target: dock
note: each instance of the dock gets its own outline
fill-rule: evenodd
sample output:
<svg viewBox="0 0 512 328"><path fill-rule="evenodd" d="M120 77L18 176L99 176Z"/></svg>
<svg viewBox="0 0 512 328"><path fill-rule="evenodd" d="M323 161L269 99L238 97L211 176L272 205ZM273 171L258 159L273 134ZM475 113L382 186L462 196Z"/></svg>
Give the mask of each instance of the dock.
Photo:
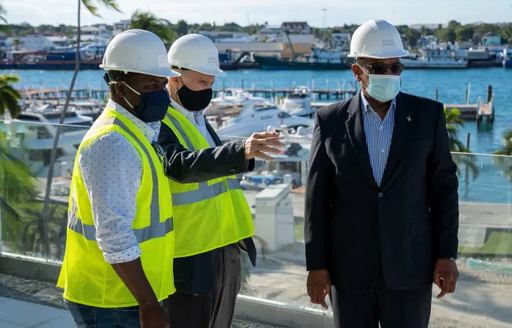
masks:
<svg viewBox="0 0 512 328"><path fill-rule="evenodd" d="M68 93L68 89L26 89L28 90L21 91L22 97L29 100L54 100L65 99ZM74 89L71 98L74 100L86 100L93 99L102 101L109 97L109 90L105 89Z"/></svg>
<svg viewBox="0 0 512 328"><path fill-rule="evenodd" d="M65 89L29 89L22 92L23 98L31 100L52 100L65 99L69 90ZM317 88L310 90L316 100L342 100L357 93L355 89L321 89ZM286 98L285 97L294 92L294 88L248 88L243 91L250 93L251 95L270 99ZM110 92L106 89L75 89L72 93L72 100L86 100L93 99L101 101L108 98ZM229 93L230 89L213 90L214 97L218 96L220 92Z"/></svg>
<svg viewBox="0 0 512 328"><path fill-rule="evenodd" d="M353 89L322 89L316 88L310 90L316 100L342 100L356 94L357 90ZM293 93L294 93L294 88L247 88L243 90L252 95L257 97L261 97L269 99L273 99L284 98ZM229 93L228 89L224 90L214 90L214 97L218 97L217 96L219 92Z"/></svg>
<svg viewBox="0 0 512 328"><path fill-rule="evenodd" d="M464 120L476 121L478 127L485 125L489 127L493 125L495 114L493 99L493 93L492 86L488 85L487 99L485 102L479 97L476 103L469 103L469 85L466 94L466 103L460 104L444 104L445 109L449 110L456 109L460 112L460 117Z"/></svg>

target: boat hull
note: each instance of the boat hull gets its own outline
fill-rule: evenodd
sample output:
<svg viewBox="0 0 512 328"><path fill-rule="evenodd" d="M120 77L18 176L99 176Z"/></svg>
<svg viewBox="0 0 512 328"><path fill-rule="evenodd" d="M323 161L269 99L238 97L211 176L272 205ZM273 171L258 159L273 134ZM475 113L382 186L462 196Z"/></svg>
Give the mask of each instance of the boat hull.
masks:
<svg viewBox="0 0 512 328"><path fill-rule="evenodd" d="M280 59L275 57L271 57L255 56L256 63L259 63L259 68L263 70L345 70L350 68L350 65L346 63L339 63L317 62L312 62L290 61Z"/></svg>

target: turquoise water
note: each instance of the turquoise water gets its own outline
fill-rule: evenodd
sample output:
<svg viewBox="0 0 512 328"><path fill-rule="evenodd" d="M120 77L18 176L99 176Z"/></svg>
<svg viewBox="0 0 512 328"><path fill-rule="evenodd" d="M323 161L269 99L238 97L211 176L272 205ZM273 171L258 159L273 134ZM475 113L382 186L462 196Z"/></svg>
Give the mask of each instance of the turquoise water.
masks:
<svg viewBox="0 0 512 328"><path fill-rule="evenodd" d="M494 127L486 131L478 130L474 122L467 122L460 132L460 137L464 140L467 133L471 134L471 151L482 153L491 153L502 145L502 133L512 125L512 69L493 68L489 69L443 70L412 70L404 72L402 84L404 91L425 97L434 98L436 87L439 91L439 100L446 103L464 103L466 86L471 83L471 101L475 103L479 96L486 100L487 85L492 85L494 89L496 117ZM228 72L227 76L217 80L215 88L232 87L288 88L292 86L305 85L310 87L327 88L353 87L355 83L351 71L276 71L245 70ZM473 180L470 170L467 181L465 177L465 165L459 165L460 188L459 193L461 200L473 202L493 202L510 204L512 200L512 185L504 174L504 170L496 166L492 158L477 156L474 160L480 174ZM17 71L4 71L0 73L14 73L22 77L18 88L67 88L72 75L71 71L42 71L21 70ZM80 71L76 87L97 89L106 88L102 78L103 72L99 70L93 71Z"/></svg>
<svg viewBox="0 0 512 328"><path fill-rule="evenodd" d="M416 70L404 71L402 84L404 91L425 97L434 98L436 87L439 91L439 100L446 103L464 103L466 86L471 83L471 101L475 103L479 95L486 100L487 85L492 85L494 89L496 117L494 127L486 131L478 131L474 122L467 122L460 132L463 141L467 133L471 133L471 150L475 152L488 153L492 152L502 145L502 133L512 125L512 69L491 68L489 69L442 70ZM240 71L229 71L226 77L219 78L216 83L216 88L229 87L247 87L286 88L296 85L304 85L322 88L330 88L349 87L355 83L351 71L276 71L242 70ZM18 70L16 71L4 71L0 73L15 73L21 77L19 88L67 88L73 72L67 71L52 71ZM105 87L102 77L103 72L99 70L80 71L77 82L77 87L99 89Z"/></svg>

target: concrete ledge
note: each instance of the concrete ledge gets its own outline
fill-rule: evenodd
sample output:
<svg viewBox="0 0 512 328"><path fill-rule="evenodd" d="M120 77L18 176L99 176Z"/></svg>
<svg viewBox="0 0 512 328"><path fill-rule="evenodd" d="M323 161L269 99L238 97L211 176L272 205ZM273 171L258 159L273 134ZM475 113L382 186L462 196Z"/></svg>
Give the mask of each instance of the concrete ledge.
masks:
<svg viewBox="0 0 512 328"><path fill-rule="evenodd" d="M289 304L282 302L268 300L244 295L238 295L235 311L236 316L258 322L282 327L305 328L334 328L334 323L331 311L325 311L297 305Z"/></svg>
<svg viewBox="0 0 512 328"><path fill-rule="evenodd" d="M243 295L239 295L236 302L235 315L240 318L280 327L307 328L333 328L334 325L331 312L287 303L269 300ZM56 283L60 270L60 263L42 260L37 258L14 254L6 253L0 254L0 273L36 280Z"/></svg>
<svg viewBox="0 0 512 328"><path fill-rule="evenodd" d="M46 261L45 260L26 256L7 253L2 253L0 256L0 273L36 280L56 283L60 271L61 263Z"/></svg>

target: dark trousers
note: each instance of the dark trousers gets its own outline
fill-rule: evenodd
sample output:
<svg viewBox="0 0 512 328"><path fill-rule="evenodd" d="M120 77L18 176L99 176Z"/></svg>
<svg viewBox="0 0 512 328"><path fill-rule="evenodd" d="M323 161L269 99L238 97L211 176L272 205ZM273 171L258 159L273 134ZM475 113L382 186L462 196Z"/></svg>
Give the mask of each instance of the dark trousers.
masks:
<svg viewBox="0 0 512 328"><path fill-rule="evenodd" d="M139 306L124 308L99 308L75 303L68 301L64 301L69 310L78 328L140 328L139 310Z"/></svg>
<svg viewBox="0 0 512 328"><path fill-rule="evenodd" d="M381 278L375 287L370 290L364 291L359 291L347 289L339 289L334 286L331 287L331 300L336 328L378 328L380 322L380 327L385 328L427 328L428 326L431 308L432 286L427 286L420 288L409 290L389 290Z"/></svg>
<svg viewBox="0 0 512 328"><path fill-rule="evenodd" d="M241 275L240 250L237 245L230 245L221 249L216 253L214 261L216 270L213 288L207 294L195 295L177 292L169 297L166 301L166 305L172 328L230 328L233 316L236 298L241 286Z"/></svg>

